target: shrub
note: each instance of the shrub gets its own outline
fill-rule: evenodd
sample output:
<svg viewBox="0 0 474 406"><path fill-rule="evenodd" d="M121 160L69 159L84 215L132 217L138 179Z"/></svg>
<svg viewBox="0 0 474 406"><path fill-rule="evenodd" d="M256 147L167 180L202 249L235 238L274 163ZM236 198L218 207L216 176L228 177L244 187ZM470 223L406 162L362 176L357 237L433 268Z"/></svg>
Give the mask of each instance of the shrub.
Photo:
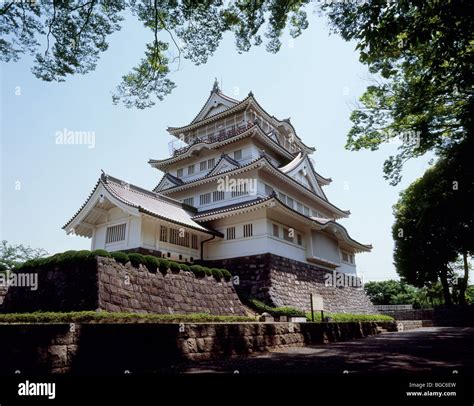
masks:
<svg viewBox="0 0 474 406"><path fill-rule="evenodd" d="M191 267L190 265L190 270L193 272L197 279L198 278L203 278L206 274L206 273L203 267L199 265L192 265Z"/></svg>
<svg viewBox="0 0 474 406"><path fill-rule="evenodd" d="M143 257L143 262L144 264L150 272L155 273L156 273L160 265L159 260L157 257L151 255L147 255Z"/></svg>
<svg viewBox="0 0 474 406"><path fill-rule="evenodd" d="M101 249L97 249L93 251L90 253L94 256L109 257L111 257L111 255L108 251Z"/></svg>
<svg viewBox="0 0 474 406"><path fill-rule="evenodd" d="M210 270L212 274L213 277L218 281L220 281L223 277L222 271L220 269L216 268L211 268Z"/></svg>
<svg viewBox="0 0 474 406"><path fill-rule="evenodd" d="M222 269L220 270L223 276L223 277L226 281L230 281L232 277L232 274L226 269Z"/></svg>
<svg viewBox="0 0 474 406"><path fill-rule="evenodd" d="M128 261L129 263L129 257L126 253L118 251L119 252L113 252L111 253L111 257L115 259L116 262L121 263L125 265Z"/></svg>
<svg viewBox="0 0 474 406"><path fill-rule="evenodd" d="M182 263L178 264L180 265L180 269L184 271L188 271L189 273L190 269L189 265Z"/></svg>
<svg viewBox="0 0 474 406"><path fill-rule="evenodd" d="M172 272L177 273L179 272L181 268L180 269L180 264L176 262L172 261L170 261L169 264L169 268L171 271Z"/></svg>
<svg viewBox="0 0 474 406"><path fill-rule="evenodd" d="M266 312L271 314L273 316L301 317L305 317L305 312L291 307L275 307L269 306L257 299L250 299L249 302L250 306L260 313Z"/></svg>
<svg viewBox="0 0 474 406"><path fill-rule="evenodd" d="M212 276L212 272L210 268L204 267L202 267L203 271L204 271L206 276Z"/></svg>
<svg viewBox="0 0 474 406"><path fill-rule="evenodd" d="M166 273L168 270L170 266L170 261L166 260L168 259L160 258L159 261L159 269L162 273Z"/></svg>
<svg viewBox="0 0 474 406"><path fill-rule="evenodd" d="M140 264L145 264L145 258L143 255L136 253L129 253L128 256L131 263L134 267L138 268Z"/></svg>
<svg viewBox="0 0 474 406"><path fill-rule="evenodd" d="M324 316L329 318L331 322L364 322L393 321L393 318L389 316L380 314L365 314L337 313L326 313L325 311ZM321 318L319 313L315 312L315 322L321 322ZM311 321L311 314L309 311L306 315L308 321Z"/></svg>

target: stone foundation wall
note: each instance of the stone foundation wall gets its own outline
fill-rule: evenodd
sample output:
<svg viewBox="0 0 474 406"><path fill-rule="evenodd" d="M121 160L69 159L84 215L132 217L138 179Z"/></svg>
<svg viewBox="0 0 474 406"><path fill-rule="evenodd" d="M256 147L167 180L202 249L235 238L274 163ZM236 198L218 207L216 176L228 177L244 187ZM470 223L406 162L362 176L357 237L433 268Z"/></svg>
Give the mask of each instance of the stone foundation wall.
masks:
<svg viewBox="0 0 474 406"><path fill-rule="evenodd" d="M245 315L246 313L231 282L217 281L211 276L196 278L193 273L181 271L177 273L167 272L164 276L161 272L151 273L142 265L137 269L129 264L125 266L107 258L98 258L98 292L99 308L106 311L121 312L186 313L207 313L219 315Z"/></svg>
<svg viewBox="0 0 474 406"><path fill-rule="evenodd" d="M98 257L95 261L36 269L27 273L38 273L38 289L34 290L24 287L9 287L0 311L7 312L58 311L100 310L117 312L186 313L207 313L219 315L245 315L246 312L237 295L231 282L217 281L212 277L196 278L193 273L181 271L174 273L169 270L164 276L161 272L151 273L143 265L136 269L129 263L125 265L118 263L113 259Z"/></svg>
<svg viewBox="0 0 474 406"><path fill-rule="evenodd" d="M329 312L344 313L374 314L379 313L375 308L366 295L363 288L325 286L326 275L333 272L312 265L271 254L264 254L252 256L215 261L204 261L209 266L214 266L228 269L234 275L238 275L240 279L236 289L241 294L262 300L270 305L279 306L289 306L308 311L310 310L310 294L315 293L323 296L325 310Z"/></svg>
<svg viewBox="0 0 474 406"><path fill-rule="evenodd" d="M364 337L378 333L376 323L249 323L213 324L209 323L195 324L128 324L124 323L108 324L0 324L0 346L3 350L0 365L0 375L66 373L89 375L122 375L126 373L174 373L178 365L184 362L226 357L274 350L279 348L318 344Z"/></svg>

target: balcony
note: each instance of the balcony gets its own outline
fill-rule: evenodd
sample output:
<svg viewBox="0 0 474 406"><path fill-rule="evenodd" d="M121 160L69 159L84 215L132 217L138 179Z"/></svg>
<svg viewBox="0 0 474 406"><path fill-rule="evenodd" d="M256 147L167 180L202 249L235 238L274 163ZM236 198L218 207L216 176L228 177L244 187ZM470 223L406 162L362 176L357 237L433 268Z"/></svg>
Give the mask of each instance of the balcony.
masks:
<svg viewBox="0 0 474 406"><path fill-rule="evenodd" d="M232 126L210 134L205 137L197 137L192 140L192 142L185 146L180 147L176 147L176 141L181 142L180 140L175 140L169 143L170 152L173 157L175 157L183 154L189 150L189 148L196 144L201 143L211 144L217 142L223 141L227 139L231 138L244 132L256 124L248 122L249 123L236 126Z"/></svg>

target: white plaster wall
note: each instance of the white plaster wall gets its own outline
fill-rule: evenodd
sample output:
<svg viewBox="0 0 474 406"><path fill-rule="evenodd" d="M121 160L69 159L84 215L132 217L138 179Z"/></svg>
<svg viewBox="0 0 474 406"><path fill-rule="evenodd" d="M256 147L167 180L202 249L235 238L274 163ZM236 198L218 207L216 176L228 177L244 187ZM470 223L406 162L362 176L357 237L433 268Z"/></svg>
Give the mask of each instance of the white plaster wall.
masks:
<svg viewBox="0 0 474 406"><path fill-rule="evenodd" d="M327 236L319 232L313 230L311 233L312 241L312 249L313 255L330 261L336 263L340 264L340 252L338 242Z"/></svg>
<svg viewBox="0 0 474 406"><path fill-rule="evenodd" d="M337 268L337 271L342 272L348 274L355 275L357 274L356 267L355 265L348 264L344 262L341 262L341 266Z"/></svg>

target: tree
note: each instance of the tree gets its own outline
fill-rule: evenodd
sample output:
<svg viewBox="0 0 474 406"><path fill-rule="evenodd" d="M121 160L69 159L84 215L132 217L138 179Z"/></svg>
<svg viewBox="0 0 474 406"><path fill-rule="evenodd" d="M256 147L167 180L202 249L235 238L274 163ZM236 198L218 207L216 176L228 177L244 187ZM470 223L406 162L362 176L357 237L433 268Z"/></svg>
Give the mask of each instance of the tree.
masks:
<svg viewBox="0 0 474 406"><path fill-rule="evenodd" d="M389 157L384 166L385 177L393 184L400 182L402 165L409 159L420 156L431 150L442 157L450 153L450 148L472 135L473 89L472 74L474 65L472 35L474 23L471 17L472 1L454 0L445 1L429 0L418 3L404 0L394 2L381 1L347 2L334 2L325 7L331 22L332 29L348 41L356 41L362 63L366 64L374 76L373 81L361 98L361 103L352 113L353 126L349 134L346 147L351 150L369 149L376 150L381 144L393 141L399 142L397 155Z"/></svg>
<svg viewBox="0 0 474 406"><path fill-rule="evenodd" d="M277 52L281 45L280 38L286 27L290 26L290 35L297 37L308 25L306 12L302 9L311 1L256 0L241 0L233 2L225 2L221 0L190 1L126 0L44 0L32 2L6 1L0 11L0 56L2 61L17 61L22 54L29 53L35 56L33 72L38 78L48 81L63 81L70 75L88 73L95 68L101 53L107 50L109 36L119 30L126 13L139 19L150 32L150 42L146 44L144 58L128 74L124 75L113 96L114 103L122 102L128 107L146 108L151 106L171 92L175 85L169 77L174 69L179 69L182 58L187 59L196 64L205 63L218 47L225 32L233 32L236 39L236 46L239 52L248 51L252 45L263 44L261 28L266 25L267 51ZM45 45L40 45L39 38L44 38Z"/></svg>
<svg viewBox="0 0 474 406"><path fill-rule="evenodd" d="M35 249L21 244L17 245L13 245L9 244L6 240L2 240L0 246L0 272L9 271L21 264L29 260L39 258L48 255L48 252L43 249L39 248Z"/></svg>
<svg viewBox="0 0 474 406"><path fill-rule="evenodd" d="M442 158L419 179L411 184L401 195L394 209L395 222L392 229L395 245L394 258L397 271L404 280L417 286L435 282L439 279L442 285L446 304L451 304L450 280L455 276L451 265L461 256L463 258L464 276L460 291L460 303L464 300L469 274L468 257L474 253L474 237L472 231L474 224L474 214L472 210L474 206L474 164L470 156L473 149L473 139L467 139L453 146L450 155Z"/></svg>

